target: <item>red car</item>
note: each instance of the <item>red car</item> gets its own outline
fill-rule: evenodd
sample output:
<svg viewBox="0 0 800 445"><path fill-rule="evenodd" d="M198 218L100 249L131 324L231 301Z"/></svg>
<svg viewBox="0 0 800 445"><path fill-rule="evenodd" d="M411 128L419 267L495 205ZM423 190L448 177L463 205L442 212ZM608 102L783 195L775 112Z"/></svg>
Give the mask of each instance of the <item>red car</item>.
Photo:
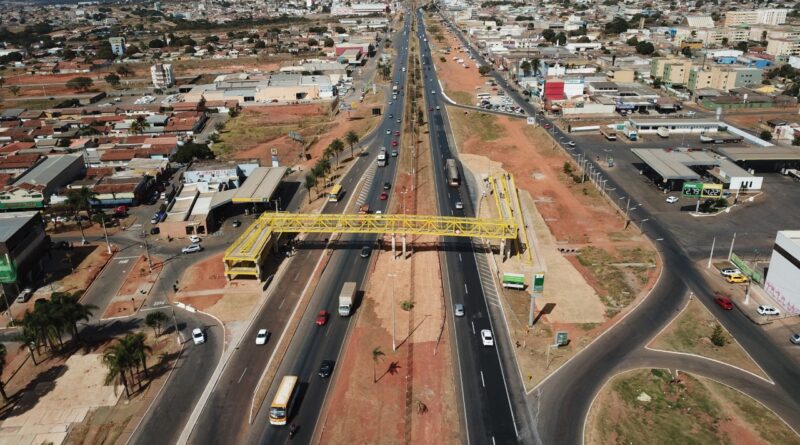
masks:
<svg viewBox="0 0 800 445"><path fill-rule="evenodd" d="M546 123L543 126L543 128L548 129L552 128L551 127L551 125Z"/></svg>
<svg viewBox="0 0 800 445"><path fill-rule="evenodd" d="M725 297L716 297L714 300L722 309L727 310L732 310L733 306L732 302L729 298Z"/></svg>
<svg viewBox="0 0 800 445"><path fill-rule="evenodd" d="M382 192L380 195L379 199L382 200L387 200L388 198L388 194L386 192Z"/></svg>
<svg viewBox="0 0 800 445"><path fill-rule="evenodd" d="M316 323L318 326L322 326L326 324L329 317L329 312L325 310L321 310L323 311L320 311L316 319Z"/></svg>
<svg viewBox="0 0 800 445"><path fill-rule="evenodd" d="M399 131L395 131L394 134L396 136L400 136L400 132Z"/></svg>
<svg viewBox="0 0 800 445"><path fill-rule="evenodd" d="M392 146L396 147L398 145L398 141L397 140L393 140L391 144Z"/></svg>

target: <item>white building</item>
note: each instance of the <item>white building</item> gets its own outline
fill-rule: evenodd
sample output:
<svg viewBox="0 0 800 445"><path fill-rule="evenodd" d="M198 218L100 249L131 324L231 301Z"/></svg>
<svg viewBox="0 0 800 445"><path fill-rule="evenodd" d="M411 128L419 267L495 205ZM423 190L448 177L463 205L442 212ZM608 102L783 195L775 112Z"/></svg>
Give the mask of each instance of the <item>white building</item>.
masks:
<svg viewBox="0 0 800 445"><path fill-rule="evenodd" d="M168 88L174 85L175 83L174 73L171 64L156 64L151 67L151 75L153 86L158 89Z"/></svg>
<svg viewBox="0 0 800 445"><path fill-rule="evenodd" d="M786 315L795 315L800 314L800 271L800 231L779 231L777 234L764 286L764 290L786 311Z"/></svg>
<svg viewBox="0 0 800 445"><path fill-rule="evenodd" d="M727 11L725 17L724 26L731 27L741 25L753 25L757 24L774 25L779 25L785 23L789 9L775 9L761 8L763 9L749 10Z"/></svg>
<svg viewBox="0 0 800 445"><path fill-rule="evenodd" d="M122 57L125 53L125 39L122 37L110 37L109 40L112 52L115 56Z"/></svg>

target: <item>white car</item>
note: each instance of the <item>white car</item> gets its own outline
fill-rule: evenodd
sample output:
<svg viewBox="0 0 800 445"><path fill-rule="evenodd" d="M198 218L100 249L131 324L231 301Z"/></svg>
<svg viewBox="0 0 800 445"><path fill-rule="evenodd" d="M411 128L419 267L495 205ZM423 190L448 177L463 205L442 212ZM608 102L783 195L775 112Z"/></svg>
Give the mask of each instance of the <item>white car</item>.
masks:
<svg viewBox="0 0 800 445"><path fill-rule="evenodd" d="M201 238L199 236L195 235L191 235L189 238L190 242L194 244L200 243L201 242Z"/></svg>
<svg viewBox="0 0 800 445"><path fill-rule="evenodd" d="M800 334L794 333L790 338L790 342L794 344L800 345Z"/></svg>
<svg viewBox="0 0 800 445"><path fill-rule="evenodd" d="M666 198L666 202L671 204L674 203L678 202L679 198L676 196L670 196Z"/></svg>
<svg viewBox="0 0 800 445"><path fill-rule="evenodd" d="M568 143L567 141L567 145L571 147L575 147L576 145L577 144L573 141L569 141Z"/></svg>
<svg viewBox="0 0 800 445"><path fill-rule="evenodd" d="M763 305L759 305L757 309L758 314L763 315L761 316L774 315L780 315L780 312L776 308L769 306Z"/></svg>
<svg viewBox="0 0 800 445"><path fill-rule="evenodd" d="M192 338L194 342L194 344L201 344L205 343L206 339L205 340L205 335L201 329L199 328L194 328L192 332Z"/></svg>
<svg viewBox="0 0 800 445"><path fill-rule="evenodd" d="M392 133L391 129L387 129L386 132L387 135L390 135Z"/></svg>
<svg viewBox="0 0 800 445"><path fill-rule="evenodd" d="M455 203L455 208L461 210L459 209L463 209L463 203L460 201L459 201Z"/></svg>
<svg viewBox="0 0 800 445"><path fill-rule="evenodd" d="M491 331L487 329L483 329L480 333L483 346L493 346L494 344L493 336Z"/></svg>
<svg viewBox="0 0 800 445"><path fill-rule="evenodd" d="M192 245L183 248L182 251L183 254L188 254L202 251L203 247L199 244L190 244Z"/></svg>
<svg viewBox="0 0 800 445"><path fill-rule="evenodd" d="M256 344L259 345L263 345L266 343L268 336L269 338L269 333L267 329L260 329L257 333L256 340Z"/></svg>
<svg viewBox="0 0 800 445"><path fill-rule="evenodd" d="M736 275L740 275L743 273L737 268L728 268L720 270L721 275L725 277Z"/></svg>

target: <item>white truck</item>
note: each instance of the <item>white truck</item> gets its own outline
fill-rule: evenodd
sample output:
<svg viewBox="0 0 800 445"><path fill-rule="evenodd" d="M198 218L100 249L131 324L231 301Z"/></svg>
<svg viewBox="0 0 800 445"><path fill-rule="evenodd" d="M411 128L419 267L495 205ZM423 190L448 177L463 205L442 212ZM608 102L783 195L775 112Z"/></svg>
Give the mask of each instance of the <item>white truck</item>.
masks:
<svg viewBox="0 0 800 445"><path fill-rule="evenodd" d="M387 162L386 148L385 147L381 147L377 160L378 166L382 167L386 166Z"/></svg>
<svg viewBox="0 0 800 445"><path fill-rule="evenodd" d="M345 282L340 293L339 298L338 312L340 316L345 317L351 315L352 309L357 287L355 282Z"/></svg>

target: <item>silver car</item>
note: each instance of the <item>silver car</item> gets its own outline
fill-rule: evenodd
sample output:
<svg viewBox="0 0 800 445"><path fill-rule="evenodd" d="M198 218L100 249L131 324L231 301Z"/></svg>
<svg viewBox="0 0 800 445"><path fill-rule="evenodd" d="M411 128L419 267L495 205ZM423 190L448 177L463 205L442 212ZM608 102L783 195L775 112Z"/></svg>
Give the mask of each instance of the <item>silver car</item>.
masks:
<svg viewBox="0 0 800 445"><path fill-rule="evenodd" d="M455 304L454 307L454 313L456 317L461 317L465 315L464 306L463 304Z"/></svg>

